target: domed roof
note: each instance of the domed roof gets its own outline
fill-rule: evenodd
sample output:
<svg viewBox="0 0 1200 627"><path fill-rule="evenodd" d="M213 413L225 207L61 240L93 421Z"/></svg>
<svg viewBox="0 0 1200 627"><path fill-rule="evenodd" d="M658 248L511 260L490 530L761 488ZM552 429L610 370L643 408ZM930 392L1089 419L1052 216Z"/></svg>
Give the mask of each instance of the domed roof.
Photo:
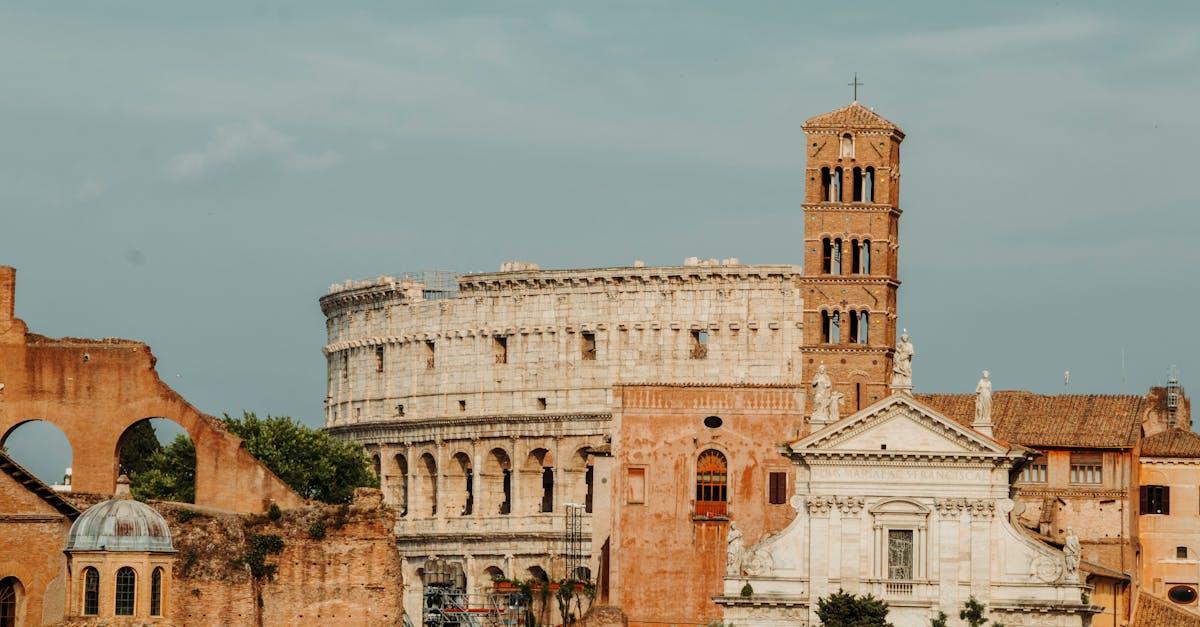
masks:
<svg viewBox="0 0 1200 627"><path fill-rule="evenodd" d="M118 497L94 505L77 518L70 529L66 549L68 551L89 551L174 552L170 529L165 519L156 511L146 504L127 498Z"/></svg>

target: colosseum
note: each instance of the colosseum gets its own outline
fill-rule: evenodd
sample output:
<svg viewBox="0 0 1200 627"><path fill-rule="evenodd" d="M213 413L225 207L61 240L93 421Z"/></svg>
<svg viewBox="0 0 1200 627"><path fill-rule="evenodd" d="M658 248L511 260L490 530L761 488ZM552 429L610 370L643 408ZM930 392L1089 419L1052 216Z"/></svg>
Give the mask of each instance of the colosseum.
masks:
<svg viewBox="0 0 1200 627"><path fill-rule="evenodd" d="M594 461L608 452L614 384L801 384L802 304L798 265L743 265L736 260L688 259L682 266L549 270L521 262L505 262L500 272L449 276L430 273L335 284L320 301L328 331L326 425L333 434L361 443L374 458L387 502L396 509L398 542L405 582L421 582L428 561L452 564L461 586L478 593L497 575L524 579L589 574L601 566L586 557L603 553L591 545ZM421 607L420 584L406 586L406 607Z"/></svg>

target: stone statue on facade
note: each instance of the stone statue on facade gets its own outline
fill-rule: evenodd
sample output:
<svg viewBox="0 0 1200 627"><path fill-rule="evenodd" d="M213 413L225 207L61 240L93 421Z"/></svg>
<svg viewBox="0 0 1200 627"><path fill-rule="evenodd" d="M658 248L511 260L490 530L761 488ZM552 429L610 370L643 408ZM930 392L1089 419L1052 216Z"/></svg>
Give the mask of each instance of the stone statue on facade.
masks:
<svg viewBox="0 0 1200 627"><path fill-rule="evenodd" d="M821 364L811 382L812 394L812 408L811 421L815 423L825 423L831 421L831 414L837 411L830 409L833 403L832 386L832 381L827 372L825 365Z"/></svg>
<svg viewBox="0 0 1200 627"><path fill-rule="evenodd" d="M893 364L893 373L890 386L892 390L911 394L912 386L912 362L915 352L913 345L910 341L906 330L904 330L896 346Z"/></svg>
<svg viewBox="0 0 1200 627"><path fill-rule="evenodd" d="M990 380L988 371L984 370L976 388L975 415L974 423L991 424L992 400L992 384Z"/></svg>
<svg viewBox="0 0 1200 627"><path fill-rule="evenodd" d="M844 401L845 395L840 392L833 392L831 395L828 415L830 422L838 422L840 419L840 408Z"/></svg>
<svg viewBox="0 0 1200 627"><path fill-rule="evenodd" d="M743 549L743 534L737 527L735 522L731 520L727 536L727 548L726 555L727 559L726 568L726 576L741 576L741 561Z"/></svg>
<svg viewBox="0 0 1200 627"><path fill-rule="evenodd" d="M1066 581L1079 582L1079 569L1081 558L1081 545L1077 536L1071 527L1067 527L1066 536L1063 549L1064 555L1064 574Z"/></svg>

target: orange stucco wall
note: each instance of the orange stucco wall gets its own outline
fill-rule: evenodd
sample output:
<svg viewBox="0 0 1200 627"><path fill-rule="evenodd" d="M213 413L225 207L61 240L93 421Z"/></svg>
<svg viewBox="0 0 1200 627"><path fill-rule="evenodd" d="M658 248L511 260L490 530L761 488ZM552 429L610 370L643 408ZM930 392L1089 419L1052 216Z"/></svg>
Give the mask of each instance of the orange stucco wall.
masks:
<svg viewBox="0 0 1200 627"><path fill-rule="evenodd" d="M796 514L789 504L768 504L768 475L771 471L788 473L787 496L795 490L792 464L778 451L781 443L808 433L803 414L803 391L789 386L619 386L614 390L613 489L609 601L625 610L631 625L704 624L721 618L720 610L710 598L721 593L729 519L736 521L748 546L786 526ZM721 451L727 459L729 471L728 519L694 517L696 458L709 448ZM646 483L643 503L631 502L628 477L630 468L644 469ZM723 424L716 429L704 426L706 416L719 416Z"/></svg>

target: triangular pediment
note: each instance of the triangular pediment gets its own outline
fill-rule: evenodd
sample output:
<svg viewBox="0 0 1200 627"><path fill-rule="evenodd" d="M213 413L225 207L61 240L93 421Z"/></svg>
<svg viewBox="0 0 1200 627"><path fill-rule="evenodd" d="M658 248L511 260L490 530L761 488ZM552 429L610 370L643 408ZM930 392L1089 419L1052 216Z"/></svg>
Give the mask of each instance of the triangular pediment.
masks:
<svg viewBox="0 0 1200 627"><path fill-rule="evenodd" d="M1008 447L983 434L968 428L905 395L895 394L793 443L791 447L794 452L815 451L867 451L875 453L917 453L941 455L980 454L1005 454L1010 451Z"/></svg>

